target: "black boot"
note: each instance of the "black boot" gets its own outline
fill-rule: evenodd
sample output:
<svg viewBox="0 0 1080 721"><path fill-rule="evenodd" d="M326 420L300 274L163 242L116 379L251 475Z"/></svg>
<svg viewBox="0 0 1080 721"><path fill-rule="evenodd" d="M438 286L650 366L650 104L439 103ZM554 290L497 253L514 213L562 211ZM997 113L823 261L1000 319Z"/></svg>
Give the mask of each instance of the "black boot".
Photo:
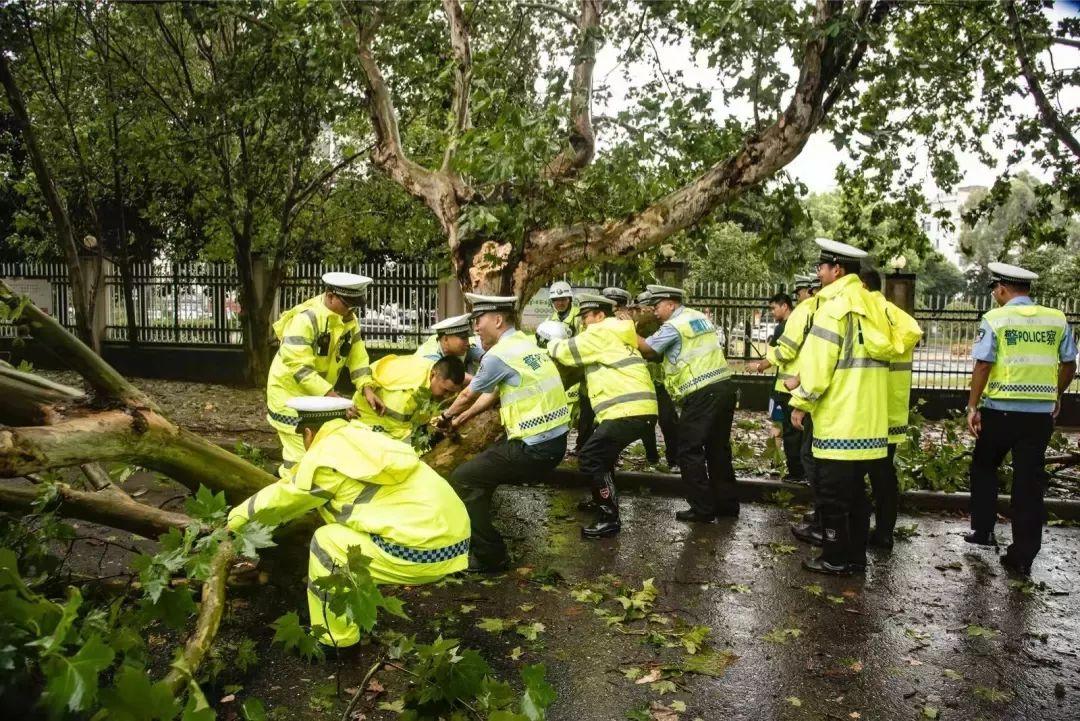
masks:
<svg viewBox="0 0 1080 721"><path fill-rule="evenodd" d="M577 503L577 509L581 511L595 512L598 510L598 506L593 496L592 491L581 500Z"/></svg>
<svg viewBox="0 0 1080 721"><path fill-rule="evenodd" d="M617 534L621 528L617 498L612 473L605 473L593 491L593 498L597 507L597 517L593 524L582 528L582 535L586 538L600 538Z"/></svg>
<svg viewBox="0 0 1080 721"><path fill-rule="evenodd" d="M804 560L802 565L806 570L833 575L850 575L864 571L866 565L860 566L849 562L850 550L850 535L848 515L823 515L822 520L823 553L816 558Z"/></svg>
<svg viewBox="0 0 1080 721"><path fill-rule="evenodd" d="M985 532L979 531L974 531L964 536L964 540L968 543L976 545L998 547L998 543L994 531L989 531Z"/></svg>
<svg viewBox="0 0 1080 721"><path fill-rule="evenodd" d="M791 531L795 538L811 545L818 546L822 546L822 531L820 526L815 522L805 522L791 525Z"/></svg>

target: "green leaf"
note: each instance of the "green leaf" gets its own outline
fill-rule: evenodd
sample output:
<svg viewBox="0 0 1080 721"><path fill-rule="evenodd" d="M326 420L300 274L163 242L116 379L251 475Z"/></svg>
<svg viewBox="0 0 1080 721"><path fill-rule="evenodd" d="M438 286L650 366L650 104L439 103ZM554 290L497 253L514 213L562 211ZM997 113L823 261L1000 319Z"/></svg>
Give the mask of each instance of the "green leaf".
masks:
<svg viewBox="0 0 1080 721"><path fill-rule="evenodd" d="M245 721L266 721L267 715L263 704L258 698L249 698L244 700L241 706L241 711Z"/></svg>
<svg viewBox="0 0 1080 721"><path fill-rule="evenodd" d="M513 627L517 623L517 619L511 619L491 618L483 617L476 625L479 629L492 633L501 633Z"/></svg>
<svg viewBox="0 0 1080 721"><path fill-rule="evenodd" d="M815 583L803 586L803 590L804 590L811 595L818 597L820 597L823 595L824 591L821 585Z"/></svg>
<svg viewBox="0 0 1080 721"><path fill-rule="evenodd" d="M405 703L404 699L398 699L392 702L380 702L377 707L380 710L391 711L400 714L405 711Z"/></svg>
<svg viewBox="0 0 1080 721"><path fill-rule="evenodd" d="M921 717L925 719L934 720L939 719L940 715L940 711L936 707L928 706L924 706L921 712Z"/></svg>
<svg viewBox="0 0 1080 721"><path fill-rule="evenodd" d="M690 654L696 654L702 647L711 632L711 628L707 626L698 625L700 626L694 626L684 634L679 639L686 651Z"/></svg>
<svg viewBox="0 0 1080 721"><path fill-rule="evenodd" d="M998 635L999 632L995 630L977 625L969 625L967 628L967 636L971 638L993 638Z"/></svg>
<svg viewBox="0 0 1080 721"><path fill-rule="evenodd" d="M99 636L93 634L73 657L50 654L42 665L46 680L45 691L43 701L53 714L60 714L65 708L69 711L76 712L89 709L97 698L99 674L111 665L115 654L111 648L103 643Z"/></svg>
<svg viewBox="0 0 1080 721"><path fill-rule="evenodd" d="M227 503L223 490L215 494L204 486L200 484L196 494L185 501L185 508L188 514L201 521L208 523L213 523L224 518L226 514Z"/></svg>
<svg viewBox="0 0 1080 721"><path fill-rule="evenodd" d="M738 655L727 649L720 650L706 649L696 654L685 657L681 663L674 669L687 673L692 673L720 678L730 665L739 659Z"/></svg>
<svg viewBox="0 0 1080 721"><path fill-rule="evenodd" d="M199 685L193 680L188 682L188 700L184 708L180 721L216 721L216 713L209 705Z"/></svg>
<svg viewBox="0 0 1080 721"><path fill-rule="evenodd" d="M240 555L250 558L258 558L258 549L272 547L276 545L272 539L272 528L257 521L249 521L234 532L236 537L240 544Z"/></svg>
<svg viewBox="0 0 1080 721"><path fill-rule="evenodd" d="M521 706L523 714L531 721L541 721L545 718L547 709L554 701L556 697L555 691L546 681L546 667L542 664L524 666L521 672L521 677L525 687Z"/></svg>
<svg viewBox="0 0 1080 721"><path fill-rule="evenodd" d="M801 699L794 696L790 696L785 699L790 706L796 707L800 707L803 705Z"/></svg>
<svg viewBox="0 0 1080 721"><path fill-rule="evenodd" d="M102 700L109 713L109 718L118 721L149 721L154 720L171 721L178 711L178 704L171 691L164 681L153 683L145 670L129 666L123 668L117 676L114 688L103 690Z"/></svg>
<svg viewBox="0 0 1080 721"><path fill-rule="evenodd" d="M191 591L184 587L165 589L155 603L146 603L144 598L144 606L150 613L151 617L159 619L169 628L180 631L186 627L189 617L195 614L198 610Z"/></svg>
<svg viewBox="0 0 1080 721"><path fill-rule="evenodd" d="M314 635L310 633L300 624L298 614L294 612L288 612L275 620L270 626L276 631L272 643L280 643L286 651L295 650L297 654L309 661L323 658L324 652Z"/></svg>
<svg viewBox="0 0 1080 721"><path fill-rule="evenodd" d="M544 624L540 622L534 622L530 624L517 625L516 630L517 634L530 641L535 641L540 633L544 632L546 628Z"/></svg>
<svg viewBox="0 0 1080 721"><path fill-rule="evenodd" d="M665 679L651 683L650 686L651 690L662 695L669 693L673 693L676 691L676 687L673 681Z"/></svg>
<svg viewBox="0 0 1080 721"><path fill-rule="evenodd" d="M30 643L31 646L40 646L42 655L61 651L65 644L73 623L76 619L83 600L81 594L77 588L69 586L67 590L67 600L60 610L60 617L57 621L52 631L48 636L44 636ZM29 594L28 590L24 592Z"/></svg>

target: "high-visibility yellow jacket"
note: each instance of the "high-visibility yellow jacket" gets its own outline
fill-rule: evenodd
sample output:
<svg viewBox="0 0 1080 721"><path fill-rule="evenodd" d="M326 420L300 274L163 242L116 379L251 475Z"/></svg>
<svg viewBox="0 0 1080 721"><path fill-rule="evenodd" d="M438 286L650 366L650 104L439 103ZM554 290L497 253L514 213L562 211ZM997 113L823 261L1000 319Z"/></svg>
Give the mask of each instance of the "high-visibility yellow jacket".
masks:
<svg viewBox="0 0 1080 721"><path fill-rule="evenodd" d="M666 322L675 328L680 336L681 344L678 357L673 360L665 353L663 368L665 384L672 398L677 401L695 391L717 382L727 380L732 375L723 351L717 342L716 329L710 320L701 312L684 306L681 312Z"/></svg>
<svg viewBox="0 0 1080 721"><path fill-rule="evenodd" d="M340 523L369 535L388 560L402 566L423 564L426 576L434 572L433 562L447 566L439 572L450 573L466 568L470 534L468 513L451 485L419 459L412 447L385 435L373 432L357 421L334 420L323 425L292 476L264 488L229 512L228 527L236 529L253 518L268 525L279 525L316 508L326 523Z"/></svg>
<svg viewBox="0 0 1080 721"><path fill-rule="evenodd" d="M354 384L359 388L370 382L369 356L359 334L358 324L355 315L347 321L327 307L321 294L285 312L272 328L281 343L270 368L267 383L268 422L277 430L287 432L295 430L298 415L284 404L291 398L299 396L322 396L334 388L342 368L347 367Z"/></svg>
<svg viewBox="0 0 1080 721"><path fill-rule="evenodd" d="M572 301L570 307L567 311L565 316L560 316L559 312L554 309L547 320L559 321L566 324L570 329L571 336L575 336L582 332L585 326L578 305ZM578 408L582 386L580 382L565 388L569 410L572 417L571 422L576 424L578 415Z"/></svg>
<svg viewBox="0 0 1080 721"><path fill-rule="evenodd" d="M559 372L547 352L539 348L531 337L518 329L504 336L486 353L501 360L519 375L520 383L516 386L503 382L498 385L500 404L500 418L509 439L524 439L566 425L570 419L570 412Z"/></svg>
<svg viewBox="0 0 1080 721"><path fill-rule="evenodd" d="M800 385L791 394L790 406L813 413L813 434L812 449L814 457L839 460L865 460L886 457L888 442L888 386L889 362L898 356L899 346L893 342L889 325L882 309L862 286L857 275L849 274L824 287L819 294L823 299L814 316L814 322L799 354Z"/></svg>
<svg viewBox="0 0 1080 721"><path fill-rule="evenodd" d="M377 397L385 404L385 412L381 415L377 414L360 391L355 394L354 401L358 411L358 419L374 431L385 433L396 439L408 442L414 428L427 423L435 413L438 405L432 398L430 388L430 373L436 361L427 357L414 355L403 356L387 355L372 364L371 386Z"/></svg>
<svg viewBox="0 0 1080 721"><path fill-rule="evenodd" d="M796 305L786 321L784 331L775 345L768 346L766 352L766 360L777 369L774 390L786 394L790 393L783 382L798 375L798 356L813 322L814 316L822 297L818 294L807 298Z"/></svg>
<svg viewBox="0 0 1080 721"><path fill-rule="evenodd" d="M910 407L910 394L912 383L914 349L923 335L917 320L883 296L882 292L874 291L869 294L882 308L891 325L893 335L902 343L901 354L889 363L888 388L888 435L890 444L898 444L906 441Z"/></svg>
<svg viewBox="0 0 1080 721"><path fill-rule="evenodd" d="M549 347L549 354L562 365L584 367L587 381L586 386L590 402L598 422L625 417L658 415L655 390L647 365L637 349L634 321L609 317L600 322L589 325L578 335L567 340L553 342Z"/></svg>
<svg viewBox="0 0 1080 721"><path fill-rule="evenodd" d="M1027 305L1012 304L999 307L987 312L983 317L995 335L997 343L997 357L992 366L983 398L1000 400L1057 401L1058 370L1060 363L1059 349L1065 333L1069 332L1065 315L1061 311L1035 304Z"/></svg>

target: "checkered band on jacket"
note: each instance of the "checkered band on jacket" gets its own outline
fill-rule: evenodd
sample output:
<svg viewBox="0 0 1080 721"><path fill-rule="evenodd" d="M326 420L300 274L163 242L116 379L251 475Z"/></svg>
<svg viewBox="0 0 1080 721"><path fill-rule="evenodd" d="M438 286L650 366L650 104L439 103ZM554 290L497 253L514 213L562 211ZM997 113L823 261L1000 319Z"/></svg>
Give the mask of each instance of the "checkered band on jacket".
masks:
<svg viewBox="0 0 1080 721"><path fill-rule="evenodd" d="M823 450L870 450L880 448L886 448L888 445L888 438L883 437L881 438L830 439L816 438L813 439L813 447Z"/></svg>
<svg viewBox="0 0 1080 721"><path fill-rule="evenodd" d="M449 560L468 553L471 540L467 538L457 543L437 549L420 549L408 547L393 543L376 534L371 534L372 542L385 552L399 559L417 563L436 563Z"/></svg>

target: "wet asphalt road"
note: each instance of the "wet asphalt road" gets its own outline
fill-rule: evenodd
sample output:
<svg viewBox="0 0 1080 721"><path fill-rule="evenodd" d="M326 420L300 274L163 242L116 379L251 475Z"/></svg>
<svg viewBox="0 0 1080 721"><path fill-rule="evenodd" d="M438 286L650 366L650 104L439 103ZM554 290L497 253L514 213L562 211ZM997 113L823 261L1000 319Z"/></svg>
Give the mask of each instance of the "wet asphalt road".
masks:
<svg viewBox="0 0 1080 721"><path fill-rule="evenodd" d="M864 579L831 578L804 571L799 562L810 551L791 537L787 524L798 514L772 506L746 505L740 518L713 525L688 525L673 520L680 500L654 497L622 497L624 531L615 538L585 543L577 530L586 515L573 509L579 492L519 487L500 490L500 517L522 565L559 569L571 590L612 573L633 587L652 576L660 590L656 608L684 622L711 626L711 645L739 656L720 678L688 674L679 678L676 693L658 694L621 676L628 665L648 669L656 656L636 636L615 632L581 605L566 600L567 592L532 593L538 617L549 619L544 652L529 661L544 660L560 698L550 713L552 719L618 719L651 700L686 702L685 719L932 719L935 708L942 719L1080 719L1080 529L1049 528L1032 579L1045 585L1027 591L1011 586L992 551L963 543L966 520L933 515L901 516L900 526L917 524L916 535L898 543L891 554L876 554ZM505 586L478 587L484 616L512 614L522 595ZM783 643L762 639L773 631L794 630ZM461 587L436 590L436 595L460 593ZM803 587L820 584L820 597ZM1007 525L998 534L1009 539Z"/></svg>

